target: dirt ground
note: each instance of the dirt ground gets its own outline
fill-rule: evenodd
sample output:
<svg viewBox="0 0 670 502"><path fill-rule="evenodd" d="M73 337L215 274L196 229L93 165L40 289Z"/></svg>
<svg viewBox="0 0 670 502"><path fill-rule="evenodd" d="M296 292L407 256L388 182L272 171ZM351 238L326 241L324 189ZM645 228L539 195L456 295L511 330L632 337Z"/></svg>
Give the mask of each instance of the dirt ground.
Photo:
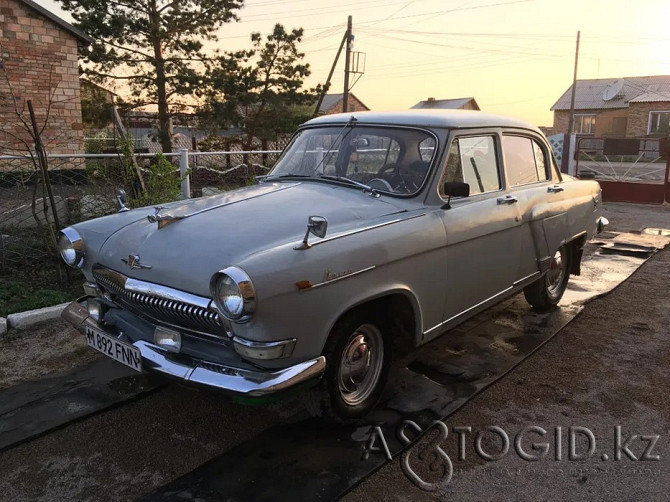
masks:
<svg viewBox="0 0 670 502"><path fill-rule="evenodd" d="M62 320L44 322L25 330L11 330L4 336L0 338L0 390L23 382L39 378L46 375L63 372L98 358L98 354L87 346L83 336Z"/></svg>

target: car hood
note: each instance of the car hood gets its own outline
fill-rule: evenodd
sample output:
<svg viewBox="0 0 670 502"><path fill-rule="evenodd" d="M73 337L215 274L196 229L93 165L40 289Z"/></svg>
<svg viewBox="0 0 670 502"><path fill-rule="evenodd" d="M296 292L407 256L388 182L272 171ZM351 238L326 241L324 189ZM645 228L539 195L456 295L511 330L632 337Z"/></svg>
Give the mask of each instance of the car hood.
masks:
<svg viewBox="0 0 670 502"><path fill-rule="evenodd" d="M328 236L364 225L384 216L402 211L395 200L383 196L375 197L358 189L315 182L284 183L268 183L236 190L219 195L191 200L185 203L168 205L158 213L164 224L159 230L159 222L150 222L147 217L125 225L110 236L102 246L97 256L99 264L135 278L169 286L205 296L209 295L209 280L213 273L229 265L236 265L250 255L287 243L299 243L304 237L309 215L320 215L328 220ZM139 256L139 266L148 268L130 268L127 263L129 256ZM311 240L319 239L310 235Z"/></svg>

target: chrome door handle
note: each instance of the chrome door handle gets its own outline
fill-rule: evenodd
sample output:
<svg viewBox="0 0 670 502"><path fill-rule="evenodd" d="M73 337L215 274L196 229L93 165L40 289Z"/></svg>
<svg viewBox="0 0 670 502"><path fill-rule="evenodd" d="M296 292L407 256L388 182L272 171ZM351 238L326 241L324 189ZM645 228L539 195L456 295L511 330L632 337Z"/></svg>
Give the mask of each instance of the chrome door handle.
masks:
<svg viewBox="0 0 670 502"><path fill-rule="evenodd" d="M504 197L497 198L497 203L498 205L509 204L513 204L518 202L518 199L514 196L508 195Z"/></svg>
<svg viewBox="0 0 670 502"><path fill-rule="evenodd" d="M550 193L556 193L564 191L564 188L558 185L551 185L553 186L549 186L547 190Z"/></svg>

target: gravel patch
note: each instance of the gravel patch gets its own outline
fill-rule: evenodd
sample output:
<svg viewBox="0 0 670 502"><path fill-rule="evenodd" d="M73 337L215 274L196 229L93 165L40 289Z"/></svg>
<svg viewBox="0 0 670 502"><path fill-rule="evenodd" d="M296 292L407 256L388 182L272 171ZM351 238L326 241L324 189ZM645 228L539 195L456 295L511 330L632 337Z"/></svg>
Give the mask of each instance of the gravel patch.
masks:
<svg viewBox="0 0 670 502"><path fill-rule="evenodd" d="M87 346L84 337L67 323L59 319L38 324L24 330L11 330L0 339L0 389L4 389L9 387L55 373L59 373L87 363L102 356Z"/></svg>

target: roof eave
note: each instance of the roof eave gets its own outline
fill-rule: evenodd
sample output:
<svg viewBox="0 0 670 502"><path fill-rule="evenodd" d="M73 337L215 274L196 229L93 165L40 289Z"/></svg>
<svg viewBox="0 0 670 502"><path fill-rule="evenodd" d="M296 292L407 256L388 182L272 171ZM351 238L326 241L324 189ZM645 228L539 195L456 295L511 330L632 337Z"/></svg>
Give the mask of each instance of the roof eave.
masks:
<svg viewBox="0 0 670 502"><path fill-rule="evenodd" d="M85 45L90 45L96 41L88 35L43 7L39 5L31 0L18 0L22 3L45 17L70 33L82 43Z"/></svg>

